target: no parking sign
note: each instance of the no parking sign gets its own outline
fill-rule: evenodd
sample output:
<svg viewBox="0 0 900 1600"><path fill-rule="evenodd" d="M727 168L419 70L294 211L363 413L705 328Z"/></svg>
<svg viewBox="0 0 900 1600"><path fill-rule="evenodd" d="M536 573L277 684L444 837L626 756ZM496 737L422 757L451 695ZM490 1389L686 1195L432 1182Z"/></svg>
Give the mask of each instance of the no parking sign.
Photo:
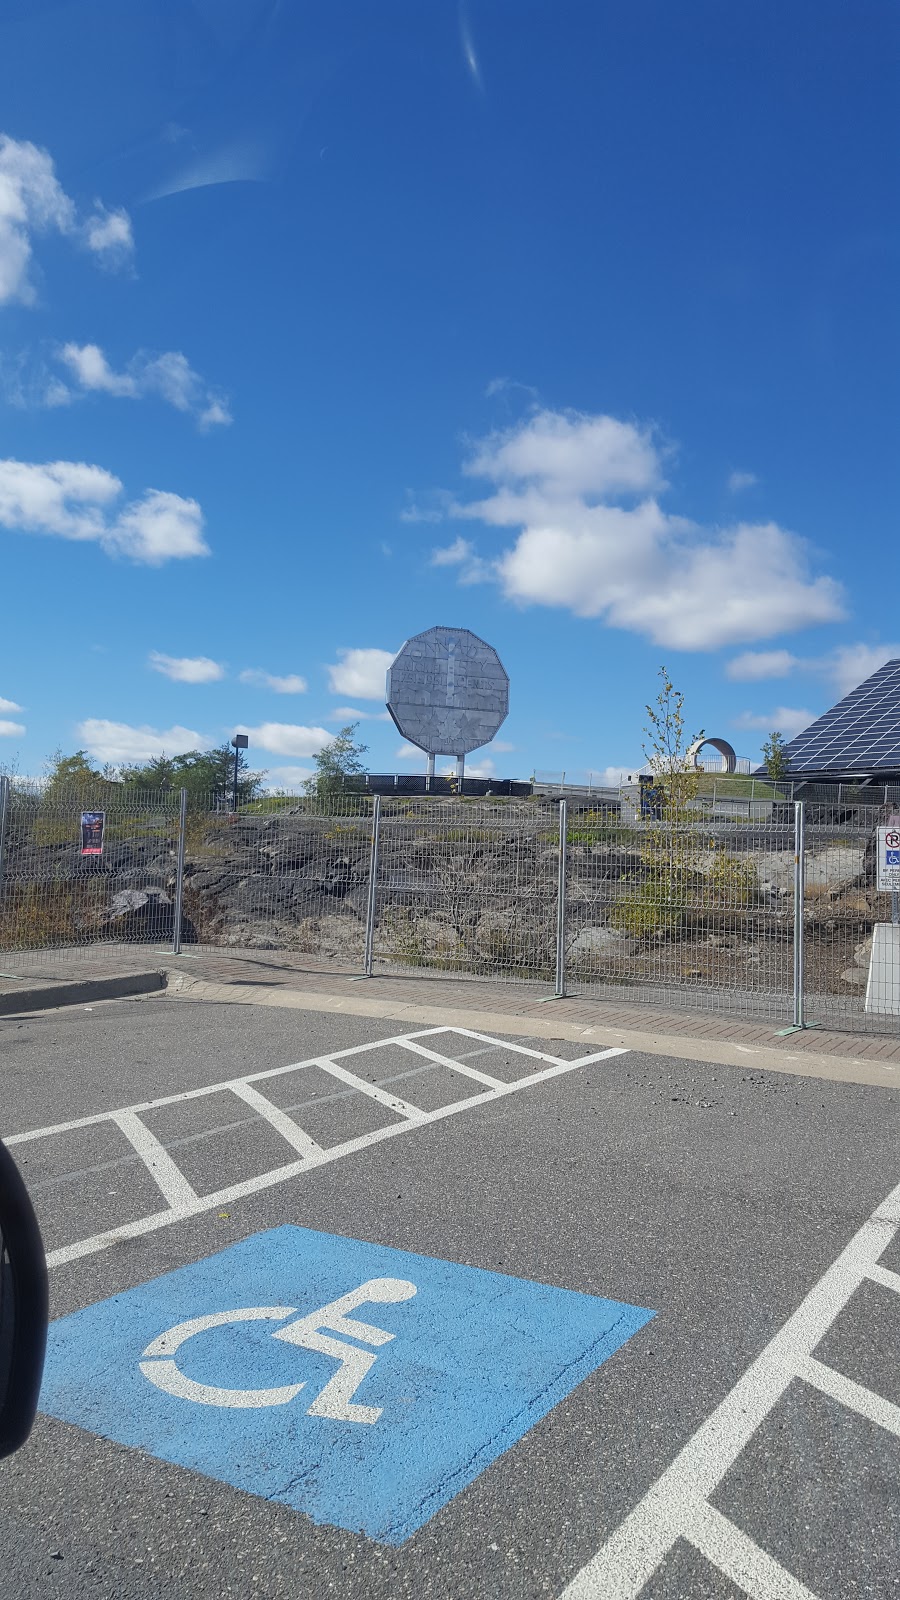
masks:
<svg viewBox="0 0 900 1600"><path fill-rule="evenodd" d="M877 885L878 891L900 891L900 825L889 825L878 829L878 868Z"/></svg>

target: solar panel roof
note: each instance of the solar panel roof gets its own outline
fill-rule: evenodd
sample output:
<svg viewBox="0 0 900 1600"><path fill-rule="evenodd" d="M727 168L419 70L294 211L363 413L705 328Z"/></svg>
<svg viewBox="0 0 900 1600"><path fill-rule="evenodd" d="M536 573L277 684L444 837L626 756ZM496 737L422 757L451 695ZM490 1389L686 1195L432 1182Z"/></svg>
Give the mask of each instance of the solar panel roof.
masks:
<svg viewBox="0 0 900 1600"><path fill-rule="evenodd" d="M883 770L900 771L900 658L888 662L786 745L785 754L790 774L795 776L804 772L847 772L860 773Z"/></svg>

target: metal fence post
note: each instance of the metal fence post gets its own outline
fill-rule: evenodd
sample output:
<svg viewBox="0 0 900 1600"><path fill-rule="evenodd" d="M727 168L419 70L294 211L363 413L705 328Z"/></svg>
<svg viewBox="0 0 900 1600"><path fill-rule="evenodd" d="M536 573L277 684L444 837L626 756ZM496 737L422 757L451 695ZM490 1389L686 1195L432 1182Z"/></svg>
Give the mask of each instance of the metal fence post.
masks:
<svg viewBox="0 0 900 1600"><path fill-rule="evenodd" d="M173 954L177 955L181 953L181 942L183 899L183 888L186 834L187 790L182 787L180 795L179 826L176 863L176 883L173 930Z"/></svg>
<svg viewBox="0 0 900 1600"><path fill-rule="evenodd" d="M2 894L4 878L6 845L6 838L7 820L9 808L10 780L8 776L0 776L0 894Z"/></svg>
<svg viewBox="0 0 900 1600"><path fill-rule="evenodd" d="M375 795L373 806L369 876L366 918L364 969L366 977L373 977L374 944L376 913L378 864L379 858L380 836L381 795Z"/></svg>
<svg viewBox="0 0 900 1600"><path fill-rule="evenodd" d="M2 910L4 888L6 845L7 822L9 813L10 783L9 777L3 776L0 780L0 910Z"/></svg>
<svg viewBox="0 0 900 1600"><path fill-rule="evenodd" d="M795 806L794 917L793 946L794 1027L800 1029L805 1028L804 1003L804 921L805 877L805 801L796 801Z"/></svg>
<svg viewBox="0 0 900 1600"><path fill-rule="evenodd" d="M556 977L555 998L562 998L566 996L565 977L565 934L567 843L567 801L564 797L559 803L559 851L556 930Z"/></svg>

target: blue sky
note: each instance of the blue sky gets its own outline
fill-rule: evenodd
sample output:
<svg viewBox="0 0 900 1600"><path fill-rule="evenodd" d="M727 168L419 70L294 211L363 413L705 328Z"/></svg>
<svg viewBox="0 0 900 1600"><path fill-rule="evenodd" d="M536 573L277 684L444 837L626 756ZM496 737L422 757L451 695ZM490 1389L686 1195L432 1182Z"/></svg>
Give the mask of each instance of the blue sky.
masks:
<svg viewBox="0 0 900 1600"><path fill-rule="evenodd" d="M900 648L895 588L900 378L900 15L893 0L686 1L370 0L6 0L0 20L0 524L4 602L0 657L0 762L34 775L56 746L116 763L251 732L251 757L279 783L299 782L326 735L360 715L373 770L420 770L383 714L383 666L407 636L434 624L467 626L496 645L511 678L511 713L497 743L469 763L504 775L635 767L641 760L643 710L663 661L686 696L688 721L754 755L772 726L790 735Z"/></svg>

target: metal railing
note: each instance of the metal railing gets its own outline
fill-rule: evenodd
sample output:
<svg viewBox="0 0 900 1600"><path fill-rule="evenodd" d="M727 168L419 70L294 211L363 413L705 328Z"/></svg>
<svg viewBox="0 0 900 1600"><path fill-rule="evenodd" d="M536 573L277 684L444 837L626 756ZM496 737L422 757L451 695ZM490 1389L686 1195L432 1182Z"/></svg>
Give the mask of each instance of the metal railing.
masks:
<svg viewBox="0 0 900 1600"><path fill-rule="evenodd" d="M876 830L894 818L895 806L771 799L751 817L717 810L692 812L676 825L640 815L635 806L545 799L396 798L347 793L322 800L277 795L224 811L219 800L178 791L146 793L111 783L94 790L59 790L2 779L0 783L0 948L5 966L41 951L87 949L101 943L151 945L189 953L190 947L282 951L364 975L425 972L536 984L550 992L753 1016L785 1026L825 1025L894 1033L900 1025L900 898L878 889Z"/></svg>

